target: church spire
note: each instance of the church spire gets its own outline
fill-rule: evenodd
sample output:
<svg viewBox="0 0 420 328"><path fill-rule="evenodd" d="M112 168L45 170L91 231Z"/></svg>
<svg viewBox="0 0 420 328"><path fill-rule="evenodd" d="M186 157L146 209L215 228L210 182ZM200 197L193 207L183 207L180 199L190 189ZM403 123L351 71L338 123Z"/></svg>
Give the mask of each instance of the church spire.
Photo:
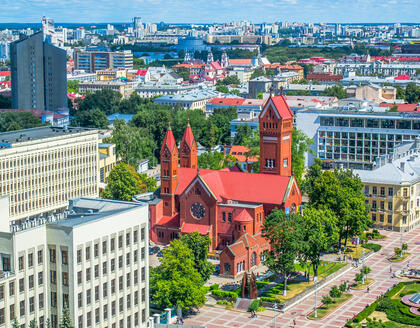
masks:
<svg viewBox="0 0 420 328"><path fill-rule="evenodd" d="M188 120L180 146L180 166L188 168L197 168L197 147L195 139L190 125Z"/></svg>

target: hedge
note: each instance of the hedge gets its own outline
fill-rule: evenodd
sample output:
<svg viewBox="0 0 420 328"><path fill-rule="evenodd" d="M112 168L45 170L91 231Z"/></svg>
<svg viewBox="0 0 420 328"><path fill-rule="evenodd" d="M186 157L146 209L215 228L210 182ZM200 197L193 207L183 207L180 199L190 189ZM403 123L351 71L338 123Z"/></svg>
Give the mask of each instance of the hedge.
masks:
<svg viewBox="0 0 420 328"><path fill-rule="evenodd" d="M236 299L238 298L238 294L234 292L221 290L212 290L211 293L212 295L225 298L229 298L237 300Z"/></svg>
<svg viewBox="0 0 420 328"><path fill-rule="evenodd" d="M280 303L281 302L277 299L273 297L266 297L262 296L261 298L260 296L260 300L264 302L276 303Z"/></svg>
<svg viewBox="0 0 420 328"><path fill-rule="evenodd" d="M210 287L210 291L215 290L219 290L219 284L215 283L216 284L212 284Z"/></svg>
<svg viewBox="0 0 420 328"><path fill-rule="evenodd" d="M268 281L256 281L256 285L257 289L259 289L265 286L270 284L270 282Z"/></svg>
<svg viewBox="0 0 420 328"><path fill-rule="evenodd" d="M375 251L373 252L378 252L382 247L381 245L372 243L365 243L367 244L362 244L362 247L368 249Z"/></svg>
<svg viewBox="0 0 420 328"><path fill-rule="evenodd" d="M416 326L420 326L420 317L417 317L409 312L409 308L401 303L400 300L393 300L395 307L386 310L386 314L388 319L399 323L404 324Z"/></svg>

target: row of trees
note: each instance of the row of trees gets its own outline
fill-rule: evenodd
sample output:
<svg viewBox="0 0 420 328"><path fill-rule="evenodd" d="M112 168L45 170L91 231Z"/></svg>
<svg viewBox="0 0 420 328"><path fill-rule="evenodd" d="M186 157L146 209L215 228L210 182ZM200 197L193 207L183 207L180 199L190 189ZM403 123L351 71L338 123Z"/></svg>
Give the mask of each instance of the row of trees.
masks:
<svg viewBox="0 0 420 328"><path fill-rule="evenodd" d="M274 210L265 220L263 231L263 236L269 241L271 248L266 257L265 263L271 271L281 273L284 279L284 294L286 294L287 281L295 271L295 263L300 262L303 266L310 262L315 276L317 276L322 254L326 253L336 246L340 249L342 244L346 245L348 238L359 234L368 229L370 225L369 212L362 190L362 185L360 179L348 170L322 171L319 163L315 163L309 170L303 182L302 189L307 192L309 199L308 206L304 209L303 214L291 214L287 215L281 210Z"/></svg>
<svg viewBox="0 0 420 328"><path fill-rule="evenodd" d="M0 115L0 132L4 132L17 130L31 128L38 127L43 125L40 119L38 118L30 112L2 112Z"/></svg>

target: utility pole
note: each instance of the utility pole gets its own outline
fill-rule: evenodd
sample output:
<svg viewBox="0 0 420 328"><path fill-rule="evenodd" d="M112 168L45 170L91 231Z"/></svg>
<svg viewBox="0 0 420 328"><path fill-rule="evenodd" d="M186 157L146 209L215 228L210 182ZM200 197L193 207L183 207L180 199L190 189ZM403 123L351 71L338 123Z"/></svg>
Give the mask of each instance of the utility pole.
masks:
<svg viewBox="0 0 420 328"><path fill-rule="evenodd" d="M315 305L314 314L314 318L317 318L317 290L318 280L317 276L314 276L315 290Z"/></svg>

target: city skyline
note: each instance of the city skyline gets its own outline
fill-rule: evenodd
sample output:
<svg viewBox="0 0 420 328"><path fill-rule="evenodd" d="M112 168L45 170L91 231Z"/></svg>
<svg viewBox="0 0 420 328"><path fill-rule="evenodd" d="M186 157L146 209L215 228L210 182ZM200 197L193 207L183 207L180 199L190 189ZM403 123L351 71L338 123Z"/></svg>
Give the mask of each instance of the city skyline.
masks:
<svg viewBox="0 0 420 328"><path fill-rule="evenodd" d="M208 1L198 0L188 4L190 10L185 10L185 1L179 0L166 1L162 0L120 0L117 8L111 0L75 0L71 2L60 0L3 0L0 6L0 23L31 23L38 22L41 16L47 16L53 18L56 22L93 23L118 22L130 22L133 15L141 16L144 21L179 23L202 23L225 22L244 20L249 20L255 23L282 21L295 21L316 23L320 22L339 23L391 23L395 22L414 23L418 22L418 1L414 0L361 0L337 2L332 0L324 0L321 4L313 0L261 0L247 1L233 0L228 3L221 1Z"/></svg>

